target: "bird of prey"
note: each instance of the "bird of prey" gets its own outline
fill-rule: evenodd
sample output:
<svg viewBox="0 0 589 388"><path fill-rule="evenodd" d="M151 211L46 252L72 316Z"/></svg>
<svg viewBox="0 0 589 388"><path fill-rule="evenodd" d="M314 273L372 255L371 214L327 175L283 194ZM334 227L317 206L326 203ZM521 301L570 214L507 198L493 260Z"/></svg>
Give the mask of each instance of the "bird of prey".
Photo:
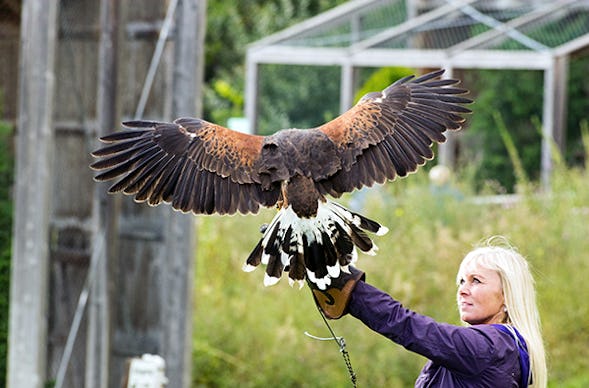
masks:
<svg viewBox="0 0 589 388"><path fill-rule="evenodd" d="M242 133L196 118L178 118L174 122L132 121L123 123L124 130L100 138L106 145L92 153L98 159L90 167L101 172L94 179L102 181L117 179L108 192L134 195L134 200L154 206L168 202L176 210L198 214L213 214L256 213L260 207L277 207L278 211L244 264L244 271L253 270L261 263L266 265L265 286L274 284L288 271L289 283L309 281L324 289L357 258L356 248L373 255L377 249L366 232L382 235L388 231L385 227L330 200L328 196L338 198L344 193L408 175L433 157L432 144L445 142L445 130L459 130L464 122L462 115L471 111L463 105L472 101L463 96L467 91L457 86L458 80L441 78L443 69L419 77L409 76L397 81L382 91L367 94L353 107L338 117L320 126L309 129L283 129L269 136Z"/></svg>

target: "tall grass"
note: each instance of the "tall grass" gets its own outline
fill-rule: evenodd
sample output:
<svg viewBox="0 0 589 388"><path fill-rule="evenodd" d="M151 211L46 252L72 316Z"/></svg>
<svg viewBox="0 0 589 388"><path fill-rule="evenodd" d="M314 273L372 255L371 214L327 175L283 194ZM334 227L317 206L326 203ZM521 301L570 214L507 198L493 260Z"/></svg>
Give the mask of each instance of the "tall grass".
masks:
<svg viewBox="0 0 589 388"><path fill-rule="evenodd" d="M589 387L589 285L589 175L585 169L569 168L558 164L552 178L550 193L539 195L525 192L520 201L511 205L475 204L467 181L459 178L446 187L431 187L425 172L342 199L344 204L355 205L362 199L361 211L388 226L390 233L374 239L381 249L376 257L362 256L356 265L367 272L367 281L386 291L412 309L440 321L459 324L455 303L455 274L461 259L476 243L488 236L498 234L507 236L528 259L534 272L548 356L550 387ZM214 217L198 217L198 244L196 259L193 352L193 387L326 387L351 386L345 365L335 343L316 341L304 335L305 330L317 336L329 336L306 287L300 290L289 287L286 278L274 287L263 288L263 268L251 273L243 273L240 267L260 236L259 225L272 219L273 211L267 210L256 216ZM347 316L331 323L336 333L345 338L359 386L411 387L425 360L372 332L352 317Z"/></svg>

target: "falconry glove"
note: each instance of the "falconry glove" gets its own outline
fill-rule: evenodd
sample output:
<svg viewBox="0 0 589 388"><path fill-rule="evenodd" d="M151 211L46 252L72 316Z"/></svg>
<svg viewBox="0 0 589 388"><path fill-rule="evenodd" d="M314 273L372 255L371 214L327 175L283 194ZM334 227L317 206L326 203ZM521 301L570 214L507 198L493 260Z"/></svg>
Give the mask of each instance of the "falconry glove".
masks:
<svg viewBox="0 0 589 388"><path fill-rule="evenodd" d="M349 266L349 273L342 271L339 277L331 279L331 284L324 290L319 289L316 283L308 282L310 288L313 294L314 299L317 305L321 310L327 319L338 319L347 313L347 306L350 300L352 291L353 291L358 281L365 279L365 273L355 267Z"/></svg>

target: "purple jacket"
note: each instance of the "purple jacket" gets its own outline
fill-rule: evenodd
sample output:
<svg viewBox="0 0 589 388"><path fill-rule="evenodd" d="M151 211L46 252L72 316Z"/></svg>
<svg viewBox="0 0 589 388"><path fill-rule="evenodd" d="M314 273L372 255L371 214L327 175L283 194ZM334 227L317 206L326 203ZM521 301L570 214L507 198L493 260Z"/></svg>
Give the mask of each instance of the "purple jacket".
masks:
<svg viewBox="0 0 589 388"><path fill-rule="evenodd" d="M404 347L429 359L415 382L415 387L518 387L520 379L519 351L512 336L491 325L477 325L466 327L435 322L432 318L418 314L405 308L387 294L360 280L354 290L348 308L349 313L360 320L370 328Z"/></svg>

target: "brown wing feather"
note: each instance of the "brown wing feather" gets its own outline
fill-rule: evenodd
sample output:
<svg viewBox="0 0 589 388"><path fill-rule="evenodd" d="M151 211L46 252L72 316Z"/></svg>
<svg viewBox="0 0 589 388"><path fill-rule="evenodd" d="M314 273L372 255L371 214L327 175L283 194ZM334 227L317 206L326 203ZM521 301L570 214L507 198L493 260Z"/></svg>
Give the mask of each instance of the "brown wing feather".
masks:
<svg viewBox="0 0 589 388"><path fill-rule="evenodd" d="M337 118L319 127L336 145L338 155L343 167L331 176L317 182L318 189L322 192L338 197L343 193L356 189L407 175L433 157L432 144L446 141L444 131L461 129L464 118L460 115L471 111L462 105L472 103L470 99L461 96L467 90L454 87L459 81L452 79L439 79L444 70L439 70L417 78L407 77L397 81L381 92L370 93L365 96L352 108Z"/></svg>
<svg viewBox="0 0 589 388"><path fill-rule="evenodd" d="M181 118L172 123L138 121L123 123L127 130L110 134L100 139L108 145L93 152L94 157L102 158L91 165L94 170L102 171L94 178L99 181L118 179L108 192L120 192L135 196L136 201L156 205L162 202L171 203L174 208L183 212L232 214L238 211L242 213L257 212L260 206L272 206L278 199L280 192L279 182L262 188L257 170L263 141L263 136L243 134L199 119Z"/></svg>

